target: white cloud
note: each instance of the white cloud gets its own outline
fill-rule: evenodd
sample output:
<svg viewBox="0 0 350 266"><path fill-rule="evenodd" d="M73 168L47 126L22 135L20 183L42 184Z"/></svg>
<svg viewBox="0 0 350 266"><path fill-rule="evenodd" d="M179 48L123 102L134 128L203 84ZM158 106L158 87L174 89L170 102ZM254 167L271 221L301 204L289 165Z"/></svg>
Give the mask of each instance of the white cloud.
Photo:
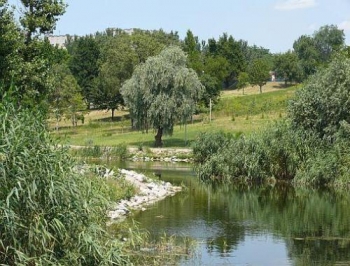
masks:
<svg viewBox="0 0 350 266"><path fill-rule="evenodd" d="M278 3L275 5L275 9L284 10L304 9L316 6L316 0L286 0L288 1Z"/></svg>
<svg viewBox="0 0 350 266"><path fill-rule="evenodd" d="M339 24L338 23L338 28L341 29L343 29L345 31L350 31L350 20L345 20L347 21L344 21Z"/></svg>

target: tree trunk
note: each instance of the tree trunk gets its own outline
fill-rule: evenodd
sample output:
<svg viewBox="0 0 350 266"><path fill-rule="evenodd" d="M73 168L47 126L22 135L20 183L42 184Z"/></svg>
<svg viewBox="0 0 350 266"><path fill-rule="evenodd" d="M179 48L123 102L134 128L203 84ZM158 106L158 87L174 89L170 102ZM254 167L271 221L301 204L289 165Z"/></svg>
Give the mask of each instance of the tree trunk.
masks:
<svg viewBox="0 0 350 266"><path fill-rule="evenodd" d="M114 120L114 116L115 108L111 108L112 114L112 118L111 118L113 122Z"/></svg>
<svg viewBox="0 0 350 266"><path fill-rule="evenodd" d="M155 136L155 147L162 147L162 142L163 128L159 127L156 135Z"/></svg>
<svg viewBox="0 0 350 266"><path fill-rule="evenodd" d="M260 91L261 94L262 92L262 87L263 86L259 85Z"/></svg>

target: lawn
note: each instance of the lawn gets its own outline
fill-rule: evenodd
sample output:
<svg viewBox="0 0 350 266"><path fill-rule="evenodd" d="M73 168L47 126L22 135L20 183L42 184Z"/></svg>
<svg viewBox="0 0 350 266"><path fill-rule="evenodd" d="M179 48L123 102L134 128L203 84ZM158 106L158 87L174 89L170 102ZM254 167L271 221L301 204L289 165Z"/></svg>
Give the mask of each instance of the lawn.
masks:
<svg viewBox="0 0 350 266"><path fill-rule="evenodd" d="M263 94L258 93L258 87L245 88L245 95L242 95L242 91L223 91L220 102L213 107L212 120L209 122L209 113L204 113L194 116L194 121L187 124L186 126L180 125L175 126L173 136L163 136L164 147L186 147L195 139L199 132L208 131L217 131L221 130L235 134L248 134L261 128L268 125L272 121L280 119L285 116L285 111L288 99L294 94L296 87L285 88L281 88L277 82L263 87ZM72 127L68 121L61 121L59 131L52 130L52 134L59 139L60 143L83 146L88 145L113 146L124 143L129 146L140 147L153 147L155 131L152 130L147 133L131 130L131 124L126 111L119 111L115 113L115 120L111 121L111 111L94 110L88 113L85 117L85 124Z"/></svg>

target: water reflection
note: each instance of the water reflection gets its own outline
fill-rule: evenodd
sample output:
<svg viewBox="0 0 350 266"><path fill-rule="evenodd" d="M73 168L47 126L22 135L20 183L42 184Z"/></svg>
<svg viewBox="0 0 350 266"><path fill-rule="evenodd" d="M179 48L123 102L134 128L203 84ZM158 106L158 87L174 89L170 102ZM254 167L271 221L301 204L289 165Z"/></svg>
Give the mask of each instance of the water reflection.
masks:
<svg viewBox="0 0 350 266"><path fill-rule="evenodd" d="M213 186L209 187L198 182L194 176L190 167L180 166L180 172L175 169L162 169L158 164L157 169L161 175L161 179L179 184L184 183L188 189L181 193L157 203L149 210L136 214L133 218L141 223L142 227L147 228L155 238L164 231L169 234L190 236L198 240L200 255L188 261L183 261L182 265L350 265L350 196L346 193L337 193L327 190L296 189L290 186L258 187L240 186ZM154 167L140 168L143 171L154 172ZM134 167L123 166L130 169Z"/></svg>

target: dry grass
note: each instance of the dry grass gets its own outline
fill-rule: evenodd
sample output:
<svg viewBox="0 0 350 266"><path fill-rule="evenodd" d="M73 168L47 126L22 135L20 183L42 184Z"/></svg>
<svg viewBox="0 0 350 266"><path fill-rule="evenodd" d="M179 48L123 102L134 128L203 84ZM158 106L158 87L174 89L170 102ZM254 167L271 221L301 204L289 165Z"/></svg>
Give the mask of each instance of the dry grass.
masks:
<svg viewBox="0 0 350 266"><path fill-rule="evenodd" d="M112 122L111 118L112 114L111 110L90 110L84 115L85 119L85 120L84 124L88 124L92 122L102 122L100 123L107 122ZM116 110L114 113L114 120L115 122L125 120L128 115L128 112L124 110ZM64 128L73 126L72 125L71 120L63 119L59 122L59 127ZM50 127L54 127L56 125L56 121L50 118L49 123ZM81 121L78 121L78 124L81 124Z"/></svg>
<svg viewBox="0 0 350 266"><path fill-rule="evenodd" d="M241 96L252 95L256 94L260 94L259 87L260 86L249 86L244 89L244 95L243 93L243 89L237 90L226 90L222 92L222 97ZM267 84L262 87L262 92L265 93L276 91L286 88L290 86L285 86L284 82L267 82Z"/></svg>

